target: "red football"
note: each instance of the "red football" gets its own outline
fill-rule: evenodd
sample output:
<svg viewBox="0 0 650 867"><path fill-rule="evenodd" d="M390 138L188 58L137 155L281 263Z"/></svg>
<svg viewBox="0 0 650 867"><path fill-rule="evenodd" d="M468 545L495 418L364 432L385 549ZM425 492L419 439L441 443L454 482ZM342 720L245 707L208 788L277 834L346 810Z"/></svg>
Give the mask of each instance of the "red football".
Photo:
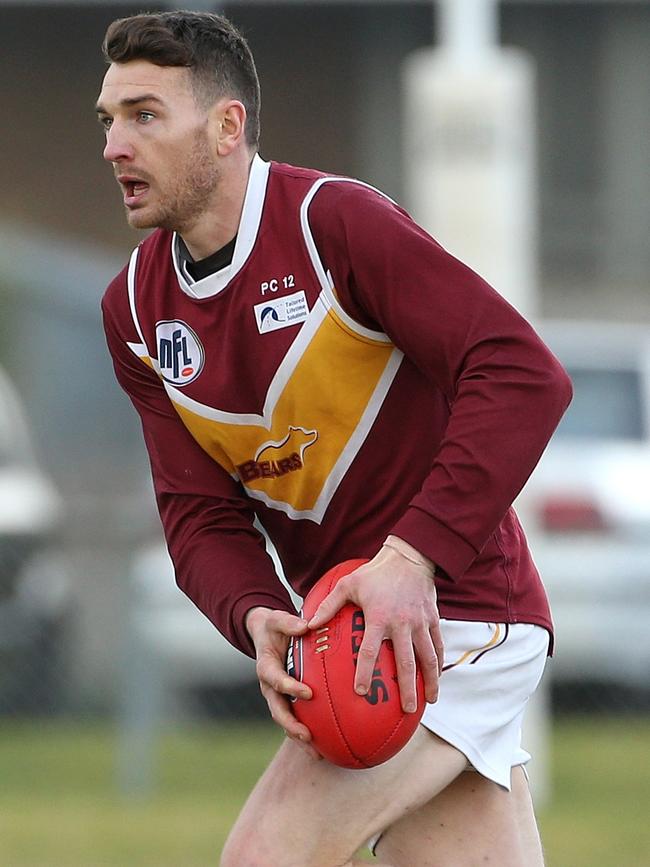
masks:
<svg viewBox="0 0 650 867"><path fill-rule="evenodd" d="M409 740L417 727L425 706L423 678L419 666L417 672L417 690L418 706L415 713L405 714L401 707L395 660L391 641L382 642L368 695L358 696L353 689L357 657L364 630L364 617L361 608L351 603L345 605L326 625L292 641L288 653L287 669L292 676L310 686L313 693L312 700L296 700L293 705L294 714L312 733L314 746L323 756L336 765L356 769L371 767L380 764L395 755ZM304 601L303 616L309 619L340 578L351 572L367 561L358 559L346 561L329 570L311 589Z"/></svg>

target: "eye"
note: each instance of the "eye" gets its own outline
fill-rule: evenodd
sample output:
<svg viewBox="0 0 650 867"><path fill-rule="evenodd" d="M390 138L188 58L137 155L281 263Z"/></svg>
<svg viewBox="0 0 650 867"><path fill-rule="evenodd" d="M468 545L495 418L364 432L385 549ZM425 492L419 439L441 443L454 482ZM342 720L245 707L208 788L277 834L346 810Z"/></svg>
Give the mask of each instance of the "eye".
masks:
<svg viewBox="0 0 650 867"><path fill-rule="evenodd" d="M138 121L145 124L152 120L156 116L152 112L146 111L138 111Z"/></svg>
<svg viewBox="0 0 650 867"><path fill-rule="evenodd" d="M108 130L112 126L113 119L107 116L99 116L98 121L104 130Z"/></svg>

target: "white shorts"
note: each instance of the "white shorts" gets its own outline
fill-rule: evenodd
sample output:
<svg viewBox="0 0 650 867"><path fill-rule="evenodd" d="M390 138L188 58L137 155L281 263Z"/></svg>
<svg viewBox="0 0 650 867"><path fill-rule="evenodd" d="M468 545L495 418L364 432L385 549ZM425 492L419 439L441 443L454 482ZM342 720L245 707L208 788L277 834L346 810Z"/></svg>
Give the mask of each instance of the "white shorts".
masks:
<svg viewBox="0 0 650 867"><path fill-rule="evenodd" d="M463 753L473 769L509 790L511 786L511 771L514 766L524 764L532 757L521 747L521 728L526 704L541 680L548 652L549 634L543 627L527 624L501 624L440 619L445 655L438 700L426 706L420 723ZM373 854L381 833L368 840L368 847Z"/></svg>
<svg viewBox="0 0 650 867"><path fill-rule="evenodd" d="M441 626L445 656L438 701L426 705L421 723L463 753L476 771L509 790L512 767L526 763L531 757L521 746L521 728L526 704L541 679L548 651L549 634L543 627L527 624L500 624L442 619Z"/></svg>

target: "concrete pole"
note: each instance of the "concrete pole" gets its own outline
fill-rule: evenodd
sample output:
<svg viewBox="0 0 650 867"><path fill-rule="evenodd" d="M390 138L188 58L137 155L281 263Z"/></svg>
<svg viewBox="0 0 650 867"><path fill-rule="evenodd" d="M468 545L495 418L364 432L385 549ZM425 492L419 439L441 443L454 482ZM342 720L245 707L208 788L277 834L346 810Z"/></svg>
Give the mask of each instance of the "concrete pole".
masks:
<svg viewBox="0 0 650 867"><path fill-rule="evenodd" d="M464 64L479 64L486 52L494 50L498 44L499 36L497 0L440 0L438 7L439 34L441 47L448 49L453 52L458 61Z"/></svg>
<svg viewBox="0 0 650 867"><path fill-rule="evenodd" d="M534 96L534 67L524 52L498 47L498 8L495 0L439 0L438 9L440 15L441 47L418 50L408 58L405 69L406 135L405 139L407 204L416 219L447 248L482 275L517 308L531 319L536 313L536 216Z"/></svg>

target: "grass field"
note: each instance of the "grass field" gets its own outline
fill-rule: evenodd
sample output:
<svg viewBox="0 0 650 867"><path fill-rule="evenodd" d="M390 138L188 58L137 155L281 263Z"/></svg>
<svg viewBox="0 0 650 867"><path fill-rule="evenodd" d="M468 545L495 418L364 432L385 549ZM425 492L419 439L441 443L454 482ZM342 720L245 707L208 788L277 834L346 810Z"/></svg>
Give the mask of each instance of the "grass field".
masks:
<svg viewBox="0 0 650 867"><path fill-rule="evenodd" d="M116 795L114 781L114 735L108 728L95 725L76 726L50 723L10 724L0 724L0 867L214 867L225 836L247 792L280 741L278 732L266 725L240 727L217 724L166 734L159 741L158 783L154 797L147 801L126 803ZM553 744L553 801L540 815L549 867L650 867L650 720L646 718L608 720L571 718L555 724Z"/></svg>

